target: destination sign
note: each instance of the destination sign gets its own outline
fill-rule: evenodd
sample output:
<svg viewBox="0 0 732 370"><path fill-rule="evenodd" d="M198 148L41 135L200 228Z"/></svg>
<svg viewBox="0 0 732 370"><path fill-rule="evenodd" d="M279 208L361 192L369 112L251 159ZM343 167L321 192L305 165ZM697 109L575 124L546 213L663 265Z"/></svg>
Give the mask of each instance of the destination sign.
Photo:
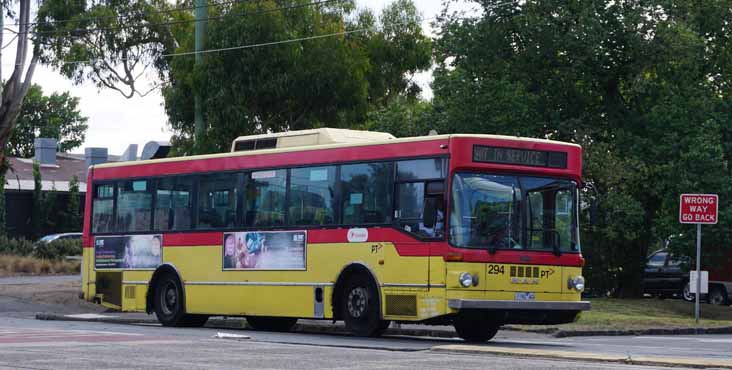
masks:
<svg viewBox="0 0 732 370"><path fill-rule="evenodd" d="M473 162L511 164L540 167L557 168L567 168L567 153L561 152L532 150L474 145L473 150Z"/></svg>

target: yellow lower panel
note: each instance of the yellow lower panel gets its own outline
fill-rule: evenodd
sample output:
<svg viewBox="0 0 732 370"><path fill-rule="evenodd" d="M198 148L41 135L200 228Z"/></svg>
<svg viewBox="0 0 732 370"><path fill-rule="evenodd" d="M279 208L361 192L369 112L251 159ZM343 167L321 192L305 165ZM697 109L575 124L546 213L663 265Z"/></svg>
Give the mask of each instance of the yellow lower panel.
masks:
<svg viewBox="0 0 732 370"><path fill-rule="evenodd" d="M192 313L229 315L236 316L250 315L261 316L278 316L312 318L316 317L315 298L315 287L311 286L247 286L185 285L187 312ZM330 302L331 288L326 288L323 295L323 305L325 317L331 317Z"/></svg>
<svg viewBox="0 0 732 370"><path fill-rule="evenodd" d="M140 312L145 311L146 307L146 303L147 285L143 284L123 284L122 291L122 311L136 311Z"/></svg>

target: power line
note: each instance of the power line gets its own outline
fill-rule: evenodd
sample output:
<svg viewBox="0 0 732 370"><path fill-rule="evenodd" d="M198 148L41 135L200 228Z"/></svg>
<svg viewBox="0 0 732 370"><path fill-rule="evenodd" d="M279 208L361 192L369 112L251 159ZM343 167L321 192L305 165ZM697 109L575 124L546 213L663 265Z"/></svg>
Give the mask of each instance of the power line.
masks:
<svg viewBox="0 0 732 370"><path fill-rule="evenodd" d="M261 10L253 12L249 12L232 14L230 13L217 16L200 19L181 20L165 22L144 24L138 23L125 25L87 29L81 29L63 30L63 34L70 33L73 38L78 33L86 34L99 31L105 31L122 30L132 28L144 27L171 26L181 24L212 20L215 21L220 21L229 17L239 17L277 12L308 7L313 6L322 5L335 2L339 2L342 0L321 0L308 3L270 9ZM27 34L40 35L53 34L57 31L39 31L17 32L7 29L14 34Z"/></svg>

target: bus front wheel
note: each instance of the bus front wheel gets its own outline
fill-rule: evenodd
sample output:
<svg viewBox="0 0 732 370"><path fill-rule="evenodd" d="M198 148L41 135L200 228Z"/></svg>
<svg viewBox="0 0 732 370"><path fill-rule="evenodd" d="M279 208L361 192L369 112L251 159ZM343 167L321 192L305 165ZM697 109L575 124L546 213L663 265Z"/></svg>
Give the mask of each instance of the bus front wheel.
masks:
<svg viewBox="0 0 732 370"><path fill-rule="evenodd" d="M500 324L491 320L491 319L477 313L470 313L462 312L453 318L453 324L459 337L468 342L479 343L485 342L493 338L496 334L500 326Z"/></svg>
<svg viewBox="0 0 732 370"><path fill-rule="evenodd" d="M363 337L377 337L382 335L389 326L390 321L381 319L378 292L375 282L371 279L362 275L358 274L349 278L346 282L343 290L341 290L341 311L347 328L353 335Z"/></svg>
<svg viewBox="0 0 732 370"><path fill-rule="evenodd" d="M159 278L155 287L154 310L158 319L163 326L184 327L199 327L204 325L208 319L208 316L186 314L184 305L182 284L176 276L168 273Z"/></svg>

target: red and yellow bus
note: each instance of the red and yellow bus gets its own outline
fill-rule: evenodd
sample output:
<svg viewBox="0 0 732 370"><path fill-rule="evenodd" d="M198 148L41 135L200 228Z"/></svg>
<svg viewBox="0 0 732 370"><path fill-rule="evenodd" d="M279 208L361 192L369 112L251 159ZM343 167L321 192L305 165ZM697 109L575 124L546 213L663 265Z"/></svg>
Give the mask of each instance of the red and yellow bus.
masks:
<svg viewBox="0 0 732 370"><path fill-rule="evenodd" d="M299 318L341 320L355 336L381 335L392 321L454 326L459 336L470 342L491 339L502 324L555 324L572 322L591 305L580 298L584 287L578 225L578 189L581 179L581 149L578 145L553 141L489 135L439 135L398 139L388 134L334 129L321 129L237 138L230 153L95 165L89 171L84 229L83 298L118 310L154 312L165 326L201 326L214 315L243 316L254 329L288 331Z"/></svg>

